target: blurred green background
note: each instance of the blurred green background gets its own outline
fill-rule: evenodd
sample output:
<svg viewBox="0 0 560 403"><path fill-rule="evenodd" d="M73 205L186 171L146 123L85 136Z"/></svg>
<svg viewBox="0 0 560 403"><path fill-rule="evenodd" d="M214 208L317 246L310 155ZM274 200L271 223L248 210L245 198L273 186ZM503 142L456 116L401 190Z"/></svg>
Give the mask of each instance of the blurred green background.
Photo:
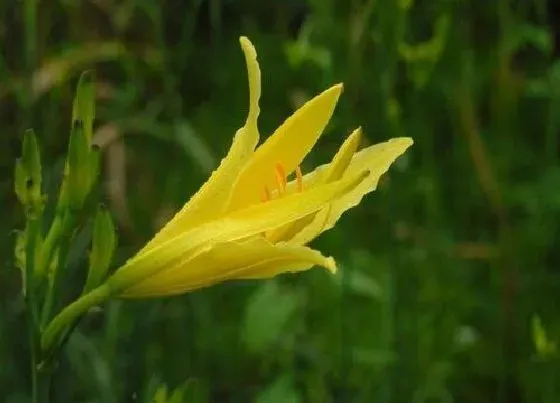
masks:
<svg viewBox="0 0 560 403"><path fill-rule="evenodd" d="M344 82L346 88L328 129L303 166L304 171L329 160L348 133L360 124L365 132L365 145L404 135L414 137L415 145L393 166L379 188L313 245L337 259L342 270L335 277L318 268L297 276L282 276L270 281L228 283L175 298L111 303L86 318L70 341L55 376L55 402L148 402L158 386L185 387L185 402L560 402L560 360L551 344L560 339L560 241L558 237L560 209L559 131L560 127L560 66L554 28L560 7L547 0L347 0L235 0L147 1L135 0L58 1L5 0L0 3L0 149L2 209L0 215L0 402L27 402L29 387L28 352L18 270L13 265L14 229L23 227L24 217L13 191L13 161L19 156L21 135L26 128L34 127L42 147L46 192L55 196L66 151L74 89L81 70L95 70L98 102L95 141L103 150L103 168L99 192L119 227L119 247L114 266L131 256L200 186L228 149L235 130L243 124L247 109L247 78L237 37L247 34L258 50L263 80L261 133L266 136L305 100L336 82ZM90 232L87 227L78 236L65 281L69 301L84 281ZM530 323L538 315L544 328L535 335Z"/></svg>

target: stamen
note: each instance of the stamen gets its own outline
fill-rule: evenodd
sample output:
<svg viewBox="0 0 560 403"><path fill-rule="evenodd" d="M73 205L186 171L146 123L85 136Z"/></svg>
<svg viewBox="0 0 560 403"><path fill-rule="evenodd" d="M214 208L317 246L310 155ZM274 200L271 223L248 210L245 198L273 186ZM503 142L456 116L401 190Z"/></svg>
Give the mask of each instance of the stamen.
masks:
<svg viewBox="0 0 560 403"><path fill-rule="evenodd" d="M297 166L295 171L296 175L296 187L298 192L302 192L303 190L303 178L300 166Z"/></svg>
<svg viewBox="0 0 560 403"><path fill-rule="evenodd" d="M271 200L271 193L268 187L268 186L265 185L264 190L263 188L263 192L261 195L261 200L263 203Z"/></svg>
<svg viewBox="0 0 560 403"><path fill-rule="evenodd" d="M279 163L277 163L275 167L275 172L278 189L279 194L282 195L285 193L287 184L286 177L286 175L284 167Z"/></svg>
<svg viewBox="0 0 560 403"><path fill-rule="evenodd" d="M272 185L272 189L265 185L260 196L260 198L263 203L274 199L278 197L283 197L287 192L288 186L285 167L280 163L275 164L275 172L276 186ZM298 165L295 170L296 192L303 192L303 177L301 169Z"/></svg>

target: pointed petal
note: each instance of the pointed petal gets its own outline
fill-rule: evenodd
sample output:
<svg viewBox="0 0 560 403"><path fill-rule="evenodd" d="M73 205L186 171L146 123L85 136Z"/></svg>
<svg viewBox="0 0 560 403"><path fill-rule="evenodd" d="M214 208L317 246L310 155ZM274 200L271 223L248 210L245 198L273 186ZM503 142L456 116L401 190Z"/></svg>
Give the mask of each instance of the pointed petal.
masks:
<svg viewBox="0 0 560 403"><path fill-rule="evenodd" d="M358 128L346 139L334 157L331 163L324 168L320 175L320 183L327 183L338 180L342 177L350 163L358 147L361 140L361 128ZM315 219L314 214L303 218L295 222L286 225L267 234L267 239L274 242L282 241L292 239L298 233L311 224ZM325 226L327 218L330 213L330 206L317 214L321 214L321 218L317 219L317 223L321 222Z"/></svg>
<svg viewBox="0 0 560 403"><path fill-rule="evenodd" d="M358 128L347 138L338 151L326 170L324 180L327 183L340 179L345 172L358 148L361 140L362 133L360 128Z"/></svg>
<svg viewBox="0 0 560 403"><path fill-rule="evenodd" d="M346 193L350 192L364 180L368 173L358 173L351 177L346 177L332 183L318 186L305 192L289 195L283 198L256 205L230 213L222 218L191 229L132 258L109 278L106 283L117 295L146 278L168 269L180 261L188 260L202 248L221 242L230 242L257 235L269 231L313 213Z"/></svg>
<svg viewBox="0 0 560 403"><path fill-rule="evenodd" d="M245 126L252 126L256 131L257 125L257 120L260 112L259 101L261 94L261 74L257 58L257 54L255 48L247 37L243 36L240 39L240 43L245 57L248 74L249 92L249 99L250 101L248 118Z"/></svg>
<svg viewBox="0 0 560 403"><path fill-rule="evenodd" d="M342 90L342 84L338 84L325 91L306 103L284 122L264 144L257 149L249 162L238 177L229 207L230 211L259 202L261 193L265 186L273 189L276 185L275 167L278 163L283 167L287 175L293 172L312 148L323 131L331 117Z"/></svg>
<svg viewBox="0 0 560 403"><path fill-rule="evenodd" d="M209 179L181 210L156 235L140 252L144 252L151 248L172 238L182 231L200 224L211 219L222 212L229 199L232 188L231 184L235 182L240 172L254 150L259 140L259 134L257 126L257 120L260 112L259 101L261 90L261 77L255 49L249 40L245 37L241 37L240 42L245 58L248 72L249 92L249 113L244 126L236 132L232 145L226 157L221 161L220 165L213 173Z"/></svg>
<svg viewBox="0 0 560 403"><path fill-rule="evenodd" d="M236 242L228 242L216 244L186 261L182 262L160 274L151 277L126 291L121 297L128 298L134 298L152 296L174 295L209 286L223 281L239 279L260 279L272 277L278 274L306 270L316 265L324 267L331 271L335 271L336 267L333 259L325 257L319 252L306 247L283 244L273 245L261 237L255 237Z"/></svg>
<svg viewBox="0 0 560 403"><path fill-rule="evenodd" d="M303 246L292 245L285 243L277 243L275 247L276 254L269 260L257 263L234 275L231 279L262 279L269 278L284 273L294 273L304 271L315 266L319 266L324 268L334 274L337 270L336 261L331 257L326 257L316 250Z"/></svg>
<svg viewBox="0 0 560 403"><path fill-rule="evenodd" d="M412 138L395 138L383 143L377 144L366 148L357 153L352 159L344 175L354 175L364 169L368 169L370 173L367 178L352 190L336 200L328 208L317 213L315 219L307 226L290 240L290 242L303 245L308 243L323 232L333 227L336 222L345 211L359 204L364 195L375 190L380 177L388 170L392 163L410 147L413 143ZM323 175L315 175L315 180Z"/></svg>

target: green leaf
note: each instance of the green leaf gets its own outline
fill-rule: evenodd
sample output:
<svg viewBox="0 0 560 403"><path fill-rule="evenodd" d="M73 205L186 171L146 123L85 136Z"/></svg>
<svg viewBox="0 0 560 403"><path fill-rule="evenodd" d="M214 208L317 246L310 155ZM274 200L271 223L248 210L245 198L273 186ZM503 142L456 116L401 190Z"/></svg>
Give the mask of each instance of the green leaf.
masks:
<svg viewBox="0 0 560 403"><path fill-rule="evenodd" d="M257 396L256 403L299 403L303 401L299 393L294 386L292 377L288 374L284 374L278 378Z"/></svg>
<svg viewBox="0 0 560 403"><path fill-rule="evenodd" d="M520 23L512 30L512 34L508 36L507 40L508 50L511 52L516 52L521 48L528 45L533 47L545 55L550 55L553 50L553 38L549 30L543 27L527 23Z"/></svg>
<svg viewBox="0 0 560 403"><path fill-rule="evenodd" d="M186 382L181 386L174 389L172 394L166 385L162 385L158 387L151 402L156 403L191 403L204 402L208 401L207 394L205 390L201 387L200 383L191 379Z"/></svg>
<svg viewBox="0 0 560 403"><path fill-rule="evenodd" d="M209 394L207 386L199 380L193 379L189 379L182 387L175 389L173 393L170 398L168 403L200 403L207 402L210 400L208 396Z"/></svg>
<svg viewBox="0 0 560 403"><path fill-rule="evenodd" d="M167 388L165 385L161 385L163 386L158 387L153 399L153 403L167 403Z"/></svg>
<svg viewBox="0 0 560 403"><path fill-rule="evenodd" d="M341 270L333 277L334 282L339 286L346 287L349 292L355 295L382 301L385 299L385 293L383 287L379 284L377 280L360 270L355 269Z"/></svg>
<svg viewBox="0 0 560 403"><path fill-rule="evenodd" d="M272 346L286 330L286 326L297 310L300 305L300 297L289 289L283 289L274 282L270 281L260 286L250 298L245 314L244 329L244 340L249 350L256 352L260 352Z"/></svg>
<svg viewBox="0 0 560 403"><path fill-rule="evenodd" d="M557 351L556 344L549 340L545 330L542 324L540 317L536 316L533 316L532 321L532 336L536 351L539 356L543 357L547 357L554 356Z"/></svg>
<svg viewBox="0 0 560 403"><path fill-rule="evenodd" d="M376 349L360 347L352 347L352 358L355 363L369 366L378 370L383 370L385 369L396 361L398 357L394 352L387 350Z"/></svg>
<svg viewBox="0 0 560 403"><path fill-rule="evenodd" d="M427 41L413 45L403 42L398 45L398 50L401 57L407 64L408 73L416 88L420 89L424 87L430 78L436 65L439 61L443 52L451 25L449 16L446 13L437 18L434 29L434 35Z"/></svg>

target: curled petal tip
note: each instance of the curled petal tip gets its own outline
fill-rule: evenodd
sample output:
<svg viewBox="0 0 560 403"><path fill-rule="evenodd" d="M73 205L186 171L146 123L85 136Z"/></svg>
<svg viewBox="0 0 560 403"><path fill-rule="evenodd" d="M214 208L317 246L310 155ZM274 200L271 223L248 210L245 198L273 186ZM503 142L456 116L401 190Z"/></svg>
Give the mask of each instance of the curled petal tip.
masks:
<svg viewBox="0 0 560 403"><path fill-rule="evenodd" d="M354 130L350 135L350 136L354 136L358 138L358 141L362 139L361 138L363 135L363 131L361 126L360 126L355 129Z"/></svg>
<svg viewBox="0 0 560 403"><path fill-rule="evenodd" d="M253 59L256 59L256 50L254 46L247 36L240 36L239 39L240 45L244 53L248 56Z"/></svg>
<svg viewBox="0 0 560 403"><path fill-rule="evenodd" d="M331 257L326 258L325 267L331 274L335 274L337 272L337 268L336 261Z"/></svg>

